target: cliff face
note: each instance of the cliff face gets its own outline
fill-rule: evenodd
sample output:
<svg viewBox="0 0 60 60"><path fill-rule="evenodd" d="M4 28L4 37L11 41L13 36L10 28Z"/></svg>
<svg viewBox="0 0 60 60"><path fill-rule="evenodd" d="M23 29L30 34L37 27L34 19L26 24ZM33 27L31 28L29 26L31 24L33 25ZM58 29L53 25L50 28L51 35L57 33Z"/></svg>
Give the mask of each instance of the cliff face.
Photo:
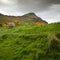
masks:
<svg viewBox="0 0 60 60"><path fill-rule="evenodd" d="M48 23L39 17L35 15L37 14L33 13L29 13L27 14L26 14L22 16L9 16L1 14L0 15L0 23L6 23L13 22L17 22L17 21L21 23L21 22L24 23L22 22L27 23L25 22L30 23L37 25L46 24Z"/></svg>

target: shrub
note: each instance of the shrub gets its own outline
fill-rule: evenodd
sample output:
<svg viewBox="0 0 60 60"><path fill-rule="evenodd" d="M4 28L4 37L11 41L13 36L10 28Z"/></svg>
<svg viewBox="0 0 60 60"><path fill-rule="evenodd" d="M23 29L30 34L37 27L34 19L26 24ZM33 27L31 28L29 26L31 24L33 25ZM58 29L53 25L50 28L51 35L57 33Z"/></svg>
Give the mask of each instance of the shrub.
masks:
<svg viewBox="0 0 60 60"><path fill-rule="evenodd" d="M3 23L2 25L3 27L7 27L9 25L7 23Z"/></svg>
<svg viewBox="0 0 60 60"><path fill-rule="evenodd" d="M59 38L60 38L60 34L56 34L56 37Z"/></svg>
<svg viewBox="0 0 60 60"><path fill-rule="evenodd" d="M2 27L2 24L0 24L0 27Z"/></svg>
<svg viewBox="0 0 60 60"><path fill-rule="evenodd" d="M2 39L6 39L8 36L9 35L6 34L2 35Z"/></svg>

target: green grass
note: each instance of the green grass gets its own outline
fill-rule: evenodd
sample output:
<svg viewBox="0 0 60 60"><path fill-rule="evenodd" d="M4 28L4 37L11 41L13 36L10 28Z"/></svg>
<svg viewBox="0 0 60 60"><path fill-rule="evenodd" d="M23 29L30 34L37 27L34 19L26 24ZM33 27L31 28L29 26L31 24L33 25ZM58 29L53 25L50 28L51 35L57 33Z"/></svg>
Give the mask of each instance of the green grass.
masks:
<svg viewBox="0 0 60 60"><path fill-rule="evenodd" d="M9 28L0 28L0 60L60 60L60 23L53 23L55 24L51 24L43 26L33 26L27 25L25 26L26 25L16 27L11 29Z"/></svg>

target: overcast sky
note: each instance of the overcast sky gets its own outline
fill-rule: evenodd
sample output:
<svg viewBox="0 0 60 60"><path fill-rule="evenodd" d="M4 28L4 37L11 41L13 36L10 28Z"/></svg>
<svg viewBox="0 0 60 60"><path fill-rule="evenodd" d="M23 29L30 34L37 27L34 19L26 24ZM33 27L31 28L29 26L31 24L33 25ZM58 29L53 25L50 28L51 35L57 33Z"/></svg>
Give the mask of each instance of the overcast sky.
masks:
<svg viewBox="0 0 60 60"><path fill-rule="evenodd" d="M19 15L23 15L27 13L32 12L36 13L36 15L37 15L43 19L50 23L53 22L58 22L59 21L60 23L60 0L0 0L0 13L2 13L6 15L17 15L15 16Z"/></svg>

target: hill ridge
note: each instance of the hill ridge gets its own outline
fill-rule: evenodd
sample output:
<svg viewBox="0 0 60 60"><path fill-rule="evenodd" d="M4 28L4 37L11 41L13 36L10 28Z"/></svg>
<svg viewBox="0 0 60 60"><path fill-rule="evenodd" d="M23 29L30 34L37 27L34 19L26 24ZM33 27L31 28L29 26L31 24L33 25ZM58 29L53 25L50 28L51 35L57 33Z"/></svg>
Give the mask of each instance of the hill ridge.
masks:
<svg viewBox="0 0 60 60"><path fill-rule="evenodd" d="M47 24L48 22L45 21L46 21L36 15L35 13L32 12L28 13L21 16L9 16L9 15L5 15L0 13L0 23L9 23L9 22L15 22L15 21L19 21L20 22L22 21L22 24L24 22L25 24L26 22L32 23L35 22L34 24L38 24L39 23L40 24L40 23ZM36 23L37 22L37 23ZM40 22L40 23L39 23Z"/></svg>

